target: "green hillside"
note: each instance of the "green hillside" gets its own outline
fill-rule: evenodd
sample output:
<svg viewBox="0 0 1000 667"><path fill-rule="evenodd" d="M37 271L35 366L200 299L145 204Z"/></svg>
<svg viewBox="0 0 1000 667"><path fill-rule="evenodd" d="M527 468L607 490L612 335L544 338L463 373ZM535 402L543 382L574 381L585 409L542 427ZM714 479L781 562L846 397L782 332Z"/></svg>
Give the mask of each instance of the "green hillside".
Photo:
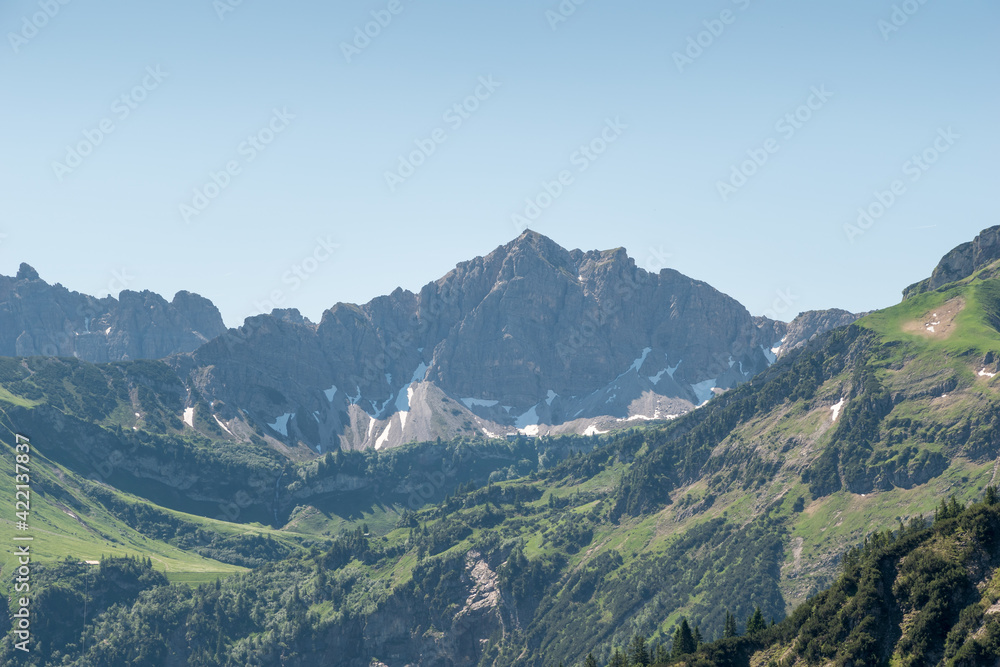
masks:
<svg viewBox="0 0 1000 667"><path fill-rule="evenodd" d="M1000 649L1000 500L995 487L990 487L983 502L964 508L954 500L940 503L932 528L920 521L871 535L862 546L845 553L841 575L830 589L812 598L781 624L704 646L686 656L679 656L668 664L698 667L758 664L785 667L826 664L869 666L941 665L967 667L996 664Z"/></svg>

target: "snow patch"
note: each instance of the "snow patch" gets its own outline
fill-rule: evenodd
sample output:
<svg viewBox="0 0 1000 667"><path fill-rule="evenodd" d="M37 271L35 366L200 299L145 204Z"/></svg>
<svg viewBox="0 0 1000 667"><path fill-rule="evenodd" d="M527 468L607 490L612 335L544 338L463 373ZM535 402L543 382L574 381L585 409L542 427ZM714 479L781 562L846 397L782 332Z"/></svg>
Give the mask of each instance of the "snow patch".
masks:
<svg viewBox="0 0 1000 667"><path fill-rule="evenodd" d="M675 420L683 414L670 414L661 416L659 412L659 408L655 408L653 416L640 415L634 415L630 417L616 419L616 421L620 423L624 422L639 421L648 421L665 419L666 420Z"/></svg>
<svg viewBox="0 0 1000 667"><path fill-rule="evenodd" d="M366 436L366 440L370 438L374 427L376 423L374 419L370 419L368 427Z"/></svg>
<svg viewBox="0 0 1000 667"><path fill-rule="evenodd" d="M390 397L384 401L380 407L373 401L369 401L371 405L376 417L381 417L383 413L392 401L394 394L390 394Z"/></svg>
<svg viewBox="0 0 1000 667"><path fill-rule="evenodd" d="M765 348L764 352L768 360L771 364L775 363L780 352L787 340L787 336L786 336L772 346L769 353Z"/></svg>
<svg viewBox="0 0 1000 667"><path fill-rule="evenodd" d="M610 431L601 431L597 429L596 425L592 424L584 431L582 435L587 436L592 436L596 435L605 434Z"/></svg>
<svg viewBox="0 0 1000 667"><path fill-rule="evenodd" d="M356 395L352 397L348 397L351 404L358 404L361 398L361 392L360 387L356 385Z"/></svg>
<svg viewBox="0 0 1000 667"><path fill-rule="evenodd" d="M183 415L183 422L193 429L194 425L193 424L194 410L193 406L185 409Z"/></svg>
<svg viewBox="0 0 1000 667"><path fill-rule="evenodd" d="M552 402L559 396L551 389L547 393L547 397L545 400L547 405L551 406Z"/></svg>
<svg viewBox="0 0 1000 667"><path fill-rule="evenodd" d="M846 403L846 398L842 398L839 402L830 408L833 414L832 421L836 422L840 415L843 408Z"/></svg>
<svg viewBox="0 0 1000 667"><path fill-rule="evenodd" d="M231 435L234 435L230 430L217 416L213 415L213 417L217 423L223 430Z"/></svg>
<svg viewBox="0 0 1000 667"><path fill-rule="evenodd" d="M979 371L978 376L983 377L987 377L991 378L995 377L998 373L992 373L986 370L986 368L983 368L983 369Z"/></svg>
<svg viewBox="0 0 1000 667"><path fill-rule="evenodd" d="M405 428L405 424L409 412L414 391L412 385L417 382L423 381L427 373L428 367L425 363L421 363L414 372L408 384L400 390L396 400L395 406L400 415L401 429Z"/></svg>
<svg viewBox="0 0 1000 667"><path fill-rule="evenodd" d="M635 360L629 370L634 370L638 372L644 363L649 354L652 352L652 348L647 347L643 349L641 356Z"/></svg>
<svg viewBox="0 0 1000 667"><path fill-rule="evenodd" d="M537 412L537 405L536 405L516 419L515 426L519 432L528 436L537 436L539 433L539 418Z"/></svg>
<svg viewBox="0 0 1000 667"><path fill-rule="evenodd" d="M654 376L649 376L648 379L656 386L662 378L662 377L667 371L667 369L663 369L658 373Z"/></svg>
<svg viewBox="0 0 1000 667"><path fill-rule="evenodd" d="M717 378L713 378L690 386L693 390L699 402L699 406L703 405L713 398L715 394L713 390L716 388Z"/></svg>
<svg viewBox="0 0 1000 667"><path fill-rule="evenodd" d="M272 423L267 424L273 430L280 433L286 437L288 436L287 427L288 421L293 415L293 413L286 413L278 418Z"/></svg>
<svg viewBox="0 0 1000 667"><path fill-rule="evenodd" d="M335 395L338 391L337 387L334 385L328 389L323 391L328 401L332 403Z"/></svg>
<svg viewBox="0 0 1000 667"><path fill-rule="evenodd" d="M390 422L382 433L376 441L375 446L376 451L380 450L384 446L388 439L392 428L392 422Z"/></svg>
<svg viewBox="0 0 1000 667"><path fill-rule="evenodd" d="M764 345L760 345L761 349L769 365L773 365L777 360L777 355L780 350L780 346L769 349L767 349Z"/></svg>
<svg viewBox="0 0 1000 667"><path fill-rule="evenodd" d="M399 413L401 430L405 429L405 423L408 417L409 410L401 410ZM406 386L406 402L408 408L410 405L414 391L411 385ZM400 397L402 399L402 392Z"/></svg>

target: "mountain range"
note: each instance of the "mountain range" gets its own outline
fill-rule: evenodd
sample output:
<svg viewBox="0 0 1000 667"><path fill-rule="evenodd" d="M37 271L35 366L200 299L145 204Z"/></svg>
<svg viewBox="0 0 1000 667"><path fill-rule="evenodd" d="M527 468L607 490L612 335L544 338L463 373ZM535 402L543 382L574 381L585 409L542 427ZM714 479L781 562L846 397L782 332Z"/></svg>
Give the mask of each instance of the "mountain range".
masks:
<svg viewBox="0 0 1000 667"><path fill-rule="evenodd" d="M493 436L603 432L631 421L675 419L761 372L782 355L830 328L846 325L859 317L841 310L801 314L791 325L752 315L737 302L706 284L667 268L654 275L638 267L622 248L608 251L570 251L529 230L507 245L465 263L415 293L400 289L361 306L339 303L327 310L317 325L290 309L247 319L242 328L226 330L217 309L207 299L182 291L169 303L154 293L123 291L118 298L97 299L47 284L26 264L14 278L0 278L0 354L11 356L71 356L94 363L166 358L186 388L185 408L206 409L231 433L253 430L286 446L304 446L319 453L333 450L394 447L404 443L475 433ZM195 406L192 391L207 401Z"/></svg>

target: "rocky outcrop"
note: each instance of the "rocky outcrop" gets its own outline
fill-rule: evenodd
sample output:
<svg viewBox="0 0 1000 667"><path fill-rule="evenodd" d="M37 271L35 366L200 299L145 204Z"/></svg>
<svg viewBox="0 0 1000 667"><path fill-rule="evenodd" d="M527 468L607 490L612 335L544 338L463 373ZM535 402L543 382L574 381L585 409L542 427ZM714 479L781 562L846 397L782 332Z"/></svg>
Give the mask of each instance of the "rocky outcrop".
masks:
<svg viewBox="0 0 1000 667"><path fill-rule="evenodd" d="M936 290L945 285L967 278L1000 259L1000 226L995 226L981 232L972 242L965 243L955 248L945 256L934 270L930 278L910 286L904 292L904 299L926 292Z"/></svg>
<svg viewBox="0 0 1000 667"><path fill-rule="evenodd" d="M196 294L180 291L170 303L153 292L122 291L118 299L108 297L99 299L68 290L60 284L48 285L31 266L22 264L15 278L0 276L0 356L56 356L75 357L96 363L137 359L160 359L176 353L190 352L226 330L220 313L210 301Z"/></svg>
<svg viewBox="0 0 1000 667"><path fill-rule="evenodd" d="M786 328L779 347L774 348L778 358L804 346L818 336L831 330L852 324L868 313L856 314L839 309L831 309L820 311L809 311L799 314Z"/></svg>

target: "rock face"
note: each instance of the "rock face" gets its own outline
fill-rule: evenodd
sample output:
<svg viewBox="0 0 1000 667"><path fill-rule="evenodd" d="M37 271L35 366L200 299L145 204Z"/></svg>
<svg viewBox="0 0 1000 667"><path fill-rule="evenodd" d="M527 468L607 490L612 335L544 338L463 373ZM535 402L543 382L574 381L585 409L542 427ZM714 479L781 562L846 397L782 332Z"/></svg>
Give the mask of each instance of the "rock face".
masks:
<svg viewBox="0 0 1000 667"><path fill-rule="evenodd" d="M947 284L964 279L970 276L1000 259L1000 225L982 231L972 242L965 243L955 248L944 257L935 269L930 278L910 286L904 292L904 299L926 292L935 290Z"/></svg>
<svg viewBox="0 0 1000 667"><path fill-rule="evenodd" d="M315 450L392 446L411 441L473 433L490 435L592 432L632 419L672 418L751 378L774 361L771 352L788 325L751 316L742 305L708 285L667 269L655 275L638 268L622 249L599 252L567 251L545 237L529 231L488 255L465 262L415 294L401 289L363 305L336 304L315 325L290 310L254 318L173 363L205 396L221 404L243 408L246 417L281 441L306 443Z"/></svg>
<svg viewBox="0 0 1000 667"><path fill-rule="evenodd" d="M32 267L22 264L15 278L0 276L0 356L71 356L97 363L135 359L156 359L183 352L190 352L226 330L220 313L209 300L188 292L179 292L171 303L151 292L123 291L117 300L110 297L100 299L70 291L58 284L49 286Z"/></svg>
<svg viewBox="0 0 1000 667"><path fill-rule="evenodd" d="M777 356L781 357L805 345L819 335L831 330L852 324L866 314L855 314L839 309L832 309L820 311L808 311L800 314L788 325L784 336L779 347L775 349Z"/></svg>

